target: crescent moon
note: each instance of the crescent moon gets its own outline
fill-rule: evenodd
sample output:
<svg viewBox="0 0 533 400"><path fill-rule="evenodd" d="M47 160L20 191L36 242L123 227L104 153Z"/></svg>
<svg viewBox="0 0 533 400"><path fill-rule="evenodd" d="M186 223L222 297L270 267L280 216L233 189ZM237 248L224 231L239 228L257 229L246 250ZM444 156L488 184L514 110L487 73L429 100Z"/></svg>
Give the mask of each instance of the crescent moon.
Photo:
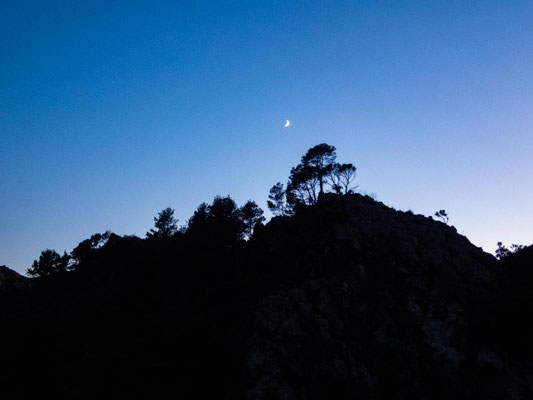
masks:
<svg viewBox="0 0 533 400"><path fill-rule="evenodd" d="M285 127L289 127L290 126L290 122L291 121L287 120L284 126Z"/></svg>

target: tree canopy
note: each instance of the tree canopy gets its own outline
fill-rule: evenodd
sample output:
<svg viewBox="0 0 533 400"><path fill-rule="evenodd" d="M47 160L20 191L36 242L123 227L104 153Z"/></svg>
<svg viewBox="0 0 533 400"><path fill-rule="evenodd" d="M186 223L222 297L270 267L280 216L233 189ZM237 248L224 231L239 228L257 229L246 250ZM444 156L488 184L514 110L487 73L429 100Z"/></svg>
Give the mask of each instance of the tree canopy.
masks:
<svg viewBox="0 0 533 400"><path fill-rule="evenodd" d="M278 182L271 188L267 204L273 215L292 215L295 205L302 204L311 205L316 204L321 193L329 191L339 194L351 193L357 186L352 185L356 175L356 167L352 164L340 164L336 162L336 148L326 143L321 143L311 148L303 155L299 164L291 169L286 189L285 191L282 184Z"/></svg>
<svg viewBox="0 0 533 400"><path fill-rule="evenodd" d="M240 219L243 221L244 227L244 235L247 239L251 238L256 227L264 221L263 211L253 200L248 200L239 210Z"/></svg>
<svg viewBox="0 0 533 400"><path fill-rule="evenodd" d="M177 224L178 220L174 218L174 209L168 207L159 212L158 217L154 217L154 221L155 229L150 229L150 231L146 233L147 238L150 238L163 240L168 239L175 235L178 230Z"/></svg>
<svg viewBox="0 0 533 400"><path fill-rule="evenodd" d="M511 245L511 249L510 249L505 246L504 246L502 242L498 242L497 245L498 247L495 253L496 258L501 259L505 258L514 253L516 253L525 248L526 246L522 245L514 244Z"/></svg>
<svg viewBox="0 0 533 400"><path fill-rule="evenodd" d="M40 253L39 259L34 261L31 267L26 271L29 276L38 277L46 277L65 272L70 270L69 262L71 257L66 252L62 255L58 254L54 249L46 249Z"/></svg>
<svg viewBox="0 0 533 400"><path fill-rule="evenodd" d="M211 204L202 203L197 209L189 220L185 235L197 241L201 239L207 244L218 245L230 245L236 242L242 238L244 230L244 224L240 217L237 205L231 197L227 196L216 196Z"/></svg>
<svg viewBox="0 0 533 400"><path fill-rule="evenodd" d="M102 234L98 233L93 235L88 239L86 239L79 243L77 247L74 248L71 253L71 258L75 264L91 259L93 255L95 250L103 246L109 238L111 234L110 230Z"/></svg>
<svg viewBox="0 0 533 400"><path fill-rule="evenodd" d="M146 239L164 241L169 245L174 243L179 231L187 243L194 245L220 246L230 248L239 241L251 239L257 229L265 220L262 209L253 200L248 200L242 207L238 207L234 200L228 196L216 196L211 204L201 203L185 226L178 228L173 208L168 207L160 211L154 219L154 227L146 233ZM352 163L342 164L336 162L337 155L335 147L326 143L322 143L310 148L301 158L299 164L290 169L290 175L286 186L279 182L270 189L267 203L268 207L275 216L293 216L298 205L313 205L317 203L321 194L328 192L340 194L350 194L357 186L352 185L356 174L356 168ZM27 271L29 276L43 276L72 270L80 265L94 261L101 254L98 250L110 240L111 232L95 234L80 243L70 254L59 255L55 250L46 249Z"/></svg>
<svg viewBox="0 0 533 400"><path fill-rule="evenodd" d="M284 188L284 185L278 182L271 189L268 198L267 205L270 211L276 216L286 216L293 214L292 207L288 204L287 199L287 193Z"/></svg>

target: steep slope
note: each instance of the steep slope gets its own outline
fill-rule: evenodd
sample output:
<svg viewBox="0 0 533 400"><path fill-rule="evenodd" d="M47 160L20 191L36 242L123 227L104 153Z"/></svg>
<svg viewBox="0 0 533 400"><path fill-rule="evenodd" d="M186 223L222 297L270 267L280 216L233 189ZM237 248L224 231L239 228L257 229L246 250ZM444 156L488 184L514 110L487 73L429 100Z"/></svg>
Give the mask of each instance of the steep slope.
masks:
<svg viewBox="0 0 533 400"><path fill-rule="evenodd" d="M254 312L254 326L244 373L246 377L246 397L252 399L282 398L289 399L351 398L356 395L368 398L450 399L455 398L529 398L532 393L521 364L508 360L498 346L498 339L492 335L496 322L493 313L506 279L496 259L473 245L453 228L425 217L396 211L365 197L356 195L344 197L325 195L318 206L301 210L295 218L272 221L261 235L263 261L275 269L277 276L286 274L288 278L282 285L260 301Z"/></svg>

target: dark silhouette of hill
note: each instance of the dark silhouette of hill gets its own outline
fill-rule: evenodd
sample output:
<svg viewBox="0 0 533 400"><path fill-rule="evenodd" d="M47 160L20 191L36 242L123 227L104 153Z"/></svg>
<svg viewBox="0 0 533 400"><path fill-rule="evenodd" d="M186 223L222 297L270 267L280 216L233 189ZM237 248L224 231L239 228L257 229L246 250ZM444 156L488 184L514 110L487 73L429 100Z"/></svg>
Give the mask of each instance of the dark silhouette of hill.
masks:
<svg viewBox="0 0 533 400"><path fill-rule="evenodd" d="M498 261L441 221L390 208L365 196L349 193L342 195L320 193L316 205L296 204L293 215L276 217L264 226L258 224L249 242L235 235L234 206L222 197L220 211L206 205L194 215L194 229L159 240L109 235L101 247L97 236L78 249L79 258L73 271L28 280L5 268L0 268L0 393L3 398L44 397L86 399L100 397L126 398L317 399L365 398L370 399L533 399L531 331L526 327L532 311L533 247L529 247Z"/></svg>

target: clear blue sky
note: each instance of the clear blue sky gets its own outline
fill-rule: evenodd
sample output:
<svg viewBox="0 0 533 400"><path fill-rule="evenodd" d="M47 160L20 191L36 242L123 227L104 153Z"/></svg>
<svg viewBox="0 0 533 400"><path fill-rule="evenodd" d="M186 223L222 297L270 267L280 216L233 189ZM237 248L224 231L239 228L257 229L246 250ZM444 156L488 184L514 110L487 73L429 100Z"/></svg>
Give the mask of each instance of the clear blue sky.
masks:
<svg viewBox="0 0 533 400"><path fill-rule="evenodd" d="M45 247L68 251L93 233L106 231L143 236L162 207L172 206L183 224L201 202L210 202L215 194L230 195L240 204L251 198L265 208L269 188L277 181L286 182L290 170L308 148L323 141L336 146L339 160L357 165L359 187L392 207L429 215L442 208L448 211L451 223L477 245L492 253L497 242L531 244L533 237L533 3L529 1L203 1L1 1L0 8L0 263L23 272ZM293 124L283 129L286 118Z"/></svg>

